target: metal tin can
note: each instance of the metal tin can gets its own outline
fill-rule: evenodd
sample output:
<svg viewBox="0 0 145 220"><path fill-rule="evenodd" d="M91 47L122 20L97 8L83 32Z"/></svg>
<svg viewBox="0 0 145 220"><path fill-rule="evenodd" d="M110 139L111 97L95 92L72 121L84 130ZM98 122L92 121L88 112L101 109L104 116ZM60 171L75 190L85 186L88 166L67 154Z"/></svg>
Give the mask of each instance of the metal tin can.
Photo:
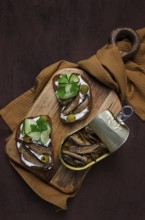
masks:
<svg viewBox="0 0 145 220"><path fill-rule="evenodd" d="M85 166L78 167L67 163L63 158L63 153L62 148L63 144L68 137L65 137L63 142L60 147L60 159L64 166L65 166L70 169L75 170L82 170L87 168L98 162L108 156L114 152L123 145L127 139L130 131L128 127L124 122L126 120L133 114L133 109L129 106L124 106L121 110L117 115L118 116L113 115L111 111L110 110L106 110L97 115L96 116L88 125L89 128L93 130L93 131L96 135L107 148L108 152L93 160L89 163L84 165ZM75 134L79 131L76 131L72 134Z"/></svg>

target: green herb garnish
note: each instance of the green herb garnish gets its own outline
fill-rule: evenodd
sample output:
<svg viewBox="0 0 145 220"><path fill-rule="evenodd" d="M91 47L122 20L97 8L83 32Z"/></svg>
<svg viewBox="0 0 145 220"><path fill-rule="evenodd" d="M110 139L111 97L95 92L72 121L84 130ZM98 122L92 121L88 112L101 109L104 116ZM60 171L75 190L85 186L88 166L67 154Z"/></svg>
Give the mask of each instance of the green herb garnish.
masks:
<svg viewBox="0 0 145 220"><path fill-rule="evenodd" d="M64 82L64 84L69 82L69 78L68 78L67 74L63 74L63 76L62 74L58 80L58 81L61 85L61 82L63 84Z"/></svg>
<svg viewBox="0 0 145 220"><path fill-rule="evenodd" d="M56 96L57 94L58 99L63 100L70 99L74 97L78 94L79 90L79 79L77 75L73 73L69 73L67 74L63 74L59 77L58 82L58 86L56 92Z"/></svg>
<svg viewBox="0 0 145 220"><path fill-rule="evenodd" d="M31 143L33 141L38 141L43 144L47 144L49 140L49 136L51 132L51 128L49 124L48 123L48 117L43 115L44 116L39 116L41 117L37 120L29 119L25 119L22 128L22 135L24 136L23 139L26 143Z"/></svg>
<svg viewBox="0 0 145 220"><path fill-rule="evenodd" d="M40 118L36 121L36 125L34 124L31 125L31 132L39 132L46 131L48 129L48 125L47 121L42 118Z"/></svg>

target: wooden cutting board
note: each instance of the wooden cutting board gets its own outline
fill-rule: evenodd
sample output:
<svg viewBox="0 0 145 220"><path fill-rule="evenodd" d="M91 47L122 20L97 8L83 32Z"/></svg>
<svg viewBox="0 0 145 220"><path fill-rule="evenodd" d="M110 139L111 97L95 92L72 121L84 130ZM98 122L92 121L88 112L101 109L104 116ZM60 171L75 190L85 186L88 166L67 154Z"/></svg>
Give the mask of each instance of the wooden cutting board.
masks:
<svg viewBox="0 0 145 220"><path fill-rule="evenodd" d="M121 108L121 104L119 99L115 92L106 87L98 82L95 78L87 74L83 71L79 69L73 68L66 68L57 71L52 77L47 84L33 105L26 117L34 117L38 115L49 115L52 121L52 139L54 159L54 167L52 177L50 184L52 185L61 191L65 193L72 193L78 189L89 169L80 171L73 171L66 168L61 164L58 155L60 145L65 137L65 136L70 134L76 130L80 129L86 125L99 113L107 109L111 110L115 115ZM60 107L58 102L54 93L53 82L53 77L57 74L66 73L70 72L77 73L83 75L87 79L90 84L92 93L92 108L89 114L86 118L81 121L76 122L72 124L66 124L62 123L59 117L60 113ZM20 160L18 152L16 148L15 137L15 131L7 143L6 149L8 156L15 162L23 167L23 165Z"/></svg>

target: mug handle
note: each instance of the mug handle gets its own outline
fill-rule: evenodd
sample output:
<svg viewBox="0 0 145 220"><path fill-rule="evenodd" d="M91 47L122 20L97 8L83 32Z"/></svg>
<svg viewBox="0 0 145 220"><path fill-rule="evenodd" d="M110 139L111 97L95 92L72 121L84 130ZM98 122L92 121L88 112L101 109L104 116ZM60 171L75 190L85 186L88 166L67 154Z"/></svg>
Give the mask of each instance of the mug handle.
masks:
<svg viewBox="0 0 145 220"><path fill-rule="evenodd" d="M122 28L117 28L112 31L110 35L109 42L110 44L115 45L116 45L117 41L122 40L126 38L131 42L131 49L128 51L121 51L120 49L121 58L122 56L123 61L126 61L133 57L138 50L140 45L140 39L138 35L133 29L124 27Z"/></svg>

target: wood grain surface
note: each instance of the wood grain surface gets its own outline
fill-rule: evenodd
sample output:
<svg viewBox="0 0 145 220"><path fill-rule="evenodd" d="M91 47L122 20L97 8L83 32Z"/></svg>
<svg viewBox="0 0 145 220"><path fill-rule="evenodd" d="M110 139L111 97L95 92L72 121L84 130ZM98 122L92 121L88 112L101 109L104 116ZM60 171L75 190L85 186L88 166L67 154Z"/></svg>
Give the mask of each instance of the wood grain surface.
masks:
<svg viewBox="0 0 145 220"><path fill-rule="evenodd" d="M90 168L86 170L80 171L75 171L69 170L62 165L61 164L58 155L60 145L65 137L65 136L70 134L76 130L80 129L86 125L99 113L107 109L111 110L115 114L120 110L121 104L119 99L115 92L109 89L101 84L94 78L83 71L79 69L73 68L62 69L57 71L52 77L47 84L33 105L26 117L34 117L38 115L49 115L52 121L52 140L54 160L54 167L52 177L50 184L52 185L61 191L65 193L71 193L77 190L82 182L87 173ZM53 78L56 74L67 73L71 72L76 73L83 75L88 81L90 85L92 93L92 104L91 102L92 107L90 112L86 118L81 121L76 122L72 124L64 124L60 119L60 106L57 100L54 92L53 83ZM9 157L15 162L22 166L23 166L20 160L19 155L16 148L15 137L15 131L8 142L6 147L6 151Z"/></svg>

